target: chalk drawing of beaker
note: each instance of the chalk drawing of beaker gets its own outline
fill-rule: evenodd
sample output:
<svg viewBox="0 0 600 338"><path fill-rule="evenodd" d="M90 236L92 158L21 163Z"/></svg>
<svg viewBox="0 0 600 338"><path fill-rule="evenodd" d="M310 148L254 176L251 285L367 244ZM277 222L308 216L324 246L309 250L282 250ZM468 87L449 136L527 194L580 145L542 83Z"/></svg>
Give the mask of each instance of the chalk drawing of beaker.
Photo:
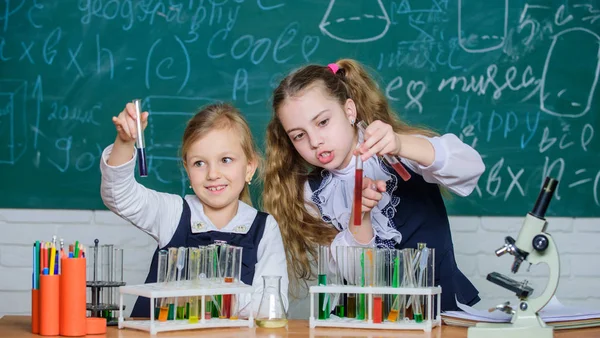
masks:
<svg viewBox="0 0 600 338"><path fill-rule="evenodd" d="M555 116L576 118L584 115L590 110L600 75L600 36L588 29L575 27L560 32L554 36L545 61L540 86L540 109L546 113Z"/></svg>
<svg viewBox="0 0 600 338"><path fill-rule="evenodd" d="M458 39L460 47L469 53L482 53L502 48L506 39L508 28L508 0L458 0Z"/></svg>
<svg viewBox="0 0 600 338"><path fill-rule="evenodd" d="M373 41L377 40L384 36L388 30L391 22L381 0L370 0L366 1L348 0L331 0L319 27L322 33L336 40L348 43L359 43Z"/></svg>

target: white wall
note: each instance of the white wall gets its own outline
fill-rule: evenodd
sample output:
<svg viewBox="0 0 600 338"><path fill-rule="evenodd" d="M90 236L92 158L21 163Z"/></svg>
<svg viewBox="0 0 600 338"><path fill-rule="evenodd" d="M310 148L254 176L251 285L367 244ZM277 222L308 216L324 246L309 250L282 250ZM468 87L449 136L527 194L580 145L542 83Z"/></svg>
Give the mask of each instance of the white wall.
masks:
<svg viewBox="0 0 600 338"><path fill-rule="evenodd" d="M36 240L50 240L54 234L64 238L66 244L78 240L87 246L92 246L95 238L99 239L101 244L113 244L124 249L124 273L127 284L143 283L156 243L151 237L107 211L4 209L0 209L0 301L0 315L30 313L30 300L32 253L32 243ZM451 217L451 224L458 264L461 269L479 289L482 300L476 307L484 309L509 300L514 303L516 299L511 293L485 280L486 275L493 270L509 275L513 256L496 257L493 251L503 245L505 236L510 235L516 238L522 222L522 217ZM549 218L548 230L556 241L561 255L561 278L557 294L558 299L567 305L581 305L600 309L600 292L597 287L600 283L600 218ZM514 278L520 280L526 277L535 289L534 295L541 291L545 284L548 270L545 266L535 266L527 274L525 264ZM301 300L293 303L290 310L290 318L306 318L308 314L308 303ZM127 309L131 309L135 298L127 299Z"/></svg>

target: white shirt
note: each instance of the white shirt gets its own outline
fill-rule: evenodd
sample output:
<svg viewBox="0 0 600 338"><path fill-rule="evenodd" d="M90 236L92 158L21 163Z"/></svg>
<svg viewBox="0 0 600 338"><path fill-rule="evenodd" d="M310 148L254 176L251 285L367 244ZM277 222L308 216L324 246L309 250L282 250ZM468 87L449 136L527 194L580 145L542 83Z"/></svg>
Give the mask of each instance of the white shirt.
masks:
<svg viewBox="0 0 600 338"><path fill-rule="evenodd" d="M479 178L486 168L479 153L471 147L463 142L453 134L446 134L438 137L427 137L416 135L426 139L432 144L435 154L434 162L428 166L423 166L416 162L402 158L402 162L413 171L422 176L426 182L441 185L460 196L468 196L475 188ZM340 220L331 222L340 231L331 244L331 251L334 256L336 246L354 246L373 247L375 243L375 236L380 232L385 231L387 236L399 239L393 234L398 230L387 227L379 220L382 216L381 211L391 200L389 194L384 193L384 197L373 210L371 217L373 225L374 237L367 243L359 243L348 229L349 216L336 210L332 211ZM332 177L327 185L337 185L339 186L324 193L344 195L348 201L339 202L339 195L332 199L333 203L352 205L353 193L346 191L341 193L337 190L344 190L353 189L355 160L354 156L346 168L331 171ZM371 178L378 179L391 176L382 170L378 164L379 159L372 157L363 163L364 175ZM320 217L318 208L311 199L313 192L307 181L304 187L304 197L307 209ZM329 210L342 208L329 206ZM349 181L345 185L343 181Z"/></svg>
<svg viewBox="0 0 600 338"><path fill-rule="evenodd" d="M158 192L147 188L135 181L134 172L136 160L136 152L132 150L133 156L131 160L119 166L111 166L107 164L107 160L112 150L112 144L102 152L101 169L102 176L101 185L101 194L104 204L113 212L131 223L157 240L158 246L162 248L170 242L176 230L183 211L183 201L179 195ZM253 313L257 314L263 290L262 275L274 275L281 276L281 291L284 307L288 309L288 278L286 257L282 239L278 224L270 214L266 221L264 232L257 249L257 261L252 285L255 289L255 293L251 297L248 293L240 295L240 317L247 317L249 308L247 305L252 304ZM191 214L191 225L201 222L205 225L202 230L226 232L247 233L256 216L258 211L240 200L237 215L224 227L218 230L204 213L200 200L194 195L186 195L185 200L189 203Z"/></svg>

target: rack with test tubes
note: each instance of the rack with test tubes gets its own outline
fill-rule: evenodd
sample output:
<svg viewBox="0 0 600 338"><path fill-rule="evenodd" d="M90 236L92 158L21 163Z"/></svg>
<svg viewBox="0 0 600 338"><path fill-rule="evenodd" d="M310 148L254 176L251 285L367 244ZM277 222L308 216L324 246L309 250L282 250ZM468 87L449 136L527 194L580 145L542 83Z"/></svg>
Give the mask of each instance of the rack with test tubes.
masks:
<svg viewBox="0 0 600 338"><path fill-rule="evenodd" d="M242 247L218 242L207 246L170 248L158 251L157 283L124 286L120 287L120 304L123 304L123 295L128 294L150 298L150 302L152 317L148 320L125 320L121 311L119 315L119 328L129 328L147 331L154 335L158 332L219 327L253 327L254 322L251 310L248 319L239 318L240 311L238 299L240 294L253 294L254 288L243 283L241 279Z"/></svg>
<svg viewBox="0 0 600 338"><path fill-rule="evenodd" d="M90 290L88 294L88 302L85 308L91 313L91 317L101 317L106 319L108 326L116 326L118 323L113 312L119 310L118 301L118 293L115 288L125 285L123 274L123 248L116 248L111 244L107 244L99 245L99 240L95 239L92 253L92 260L88 261L87 286Z"/></svg>
<svg viewBox="0 0 600 338"><path fill-rule="evenodd" d="M350 247L338 246L333 256L328 246L319 246L318 269L318 285L310 287L310 327L328 327L423 330L429 332L432 328L441 324L440 309L441 286L434 286L435 249L427 247L425 243L420 243L417 249L408 248L403 250L380 248ZM315 307L318 314L315 317Z"/></svg>

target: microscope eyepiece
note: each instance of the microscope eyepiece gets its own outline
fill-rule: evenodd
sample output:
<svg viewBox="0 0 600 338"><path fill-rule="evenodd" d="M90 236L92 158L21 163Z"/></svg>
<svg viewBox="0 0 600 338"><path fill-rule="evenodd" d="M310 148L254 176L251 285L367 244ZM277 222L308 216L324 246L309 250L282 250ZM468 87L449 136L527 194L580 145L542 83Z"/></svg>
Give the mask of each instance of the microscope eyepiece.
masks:
<svg viewBox="0 0 600 338"><path fill-rule="evenodd" d="M546 212L555 191L558 184L558 181L555 179L550 177L546 177L544 184L541 190L537 200L530 214L535 217L540 219L544 219Z"/></svg>

